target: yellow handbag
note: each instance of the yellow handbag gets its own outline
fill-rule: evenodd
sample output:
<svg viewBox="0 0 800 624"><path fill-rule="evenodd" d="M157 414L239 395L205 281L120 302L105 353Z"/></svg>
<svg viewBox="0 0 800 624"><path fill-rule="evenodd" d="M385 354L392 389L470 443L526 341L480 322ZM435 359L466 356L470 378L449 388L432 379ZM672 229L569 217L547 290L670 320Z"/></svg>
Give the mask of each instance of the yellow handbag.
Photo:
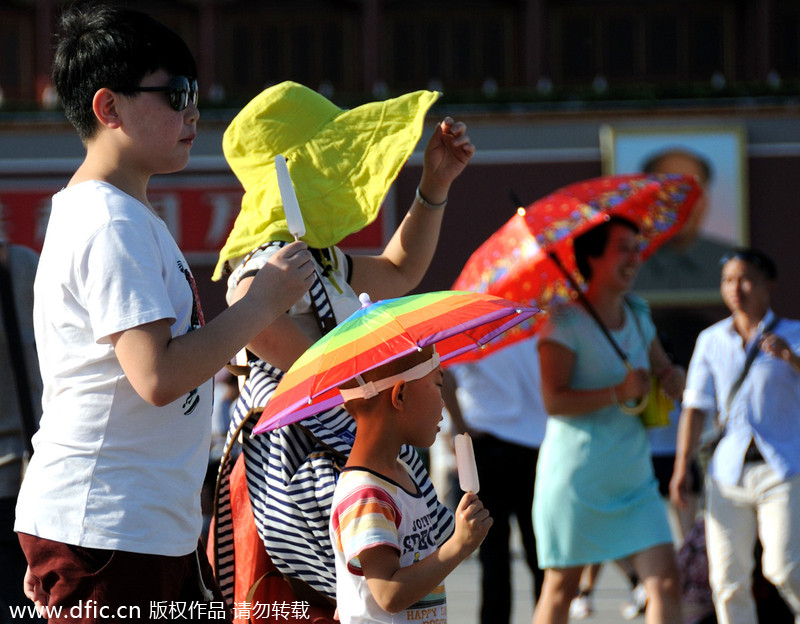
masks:
<svg viewBox="0 0 800 624"><path fill-rule="evenodd" d="M660 379L655 375L650 374L650 389L649 394L642 397L636 405L628 405L622 402L619 406L623 412L632 415L638 415L646 428L655 427L662 427L670 425L670 413L674 407L674 402L663 392Z"/></svg>
<svg viewBox="0 0 800 624"><path fill-rule="evenodd" d="M663 392L660 379L655 375L650 375L650 391L646 405L644 409L639 415L645 427L664 427L670 425L670 414L674 407L674 402Z"/></svg>

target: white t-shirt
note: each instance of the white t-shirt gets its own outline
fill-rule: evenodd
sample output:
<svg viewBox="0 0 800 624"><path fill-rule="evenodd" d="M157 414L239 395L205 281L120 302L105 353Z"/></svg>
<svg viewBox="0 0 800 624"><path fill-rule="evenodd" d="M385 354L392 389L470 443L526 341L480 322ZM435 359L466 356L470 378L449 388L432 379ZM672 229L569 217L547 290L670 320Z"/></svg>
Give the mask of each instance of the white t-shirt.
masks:
<svg viewBox="0 0 800 624"><path fill-rule="evenodd" d="M547 417L541 394L541 379L537 346L538 338L523 339L476 361L455 365L450 369L457 382L457 398L466 424L472 428L493 435L501 440L537 449L544 439Z"/></svg>
<svg viewBox="0 0 800 624"><path fill-rule="evenodd" d="M135 392L119 364L108 336L161 318L170 320L173 337L184 334L203 324L192 273L165 224L143 204L107 183L90 181L65 189L55 195L35 284L34 324L44 386L42 426L34 438L35 451L26 473L18 501L15 530L59 542L89 547L171 556L183 556L195 550L202 526L200 491L209 457L212 380L167 406L155 408Z"/></svg>
<svg viewBox="0 0 800 624"><path fill-rule="evenodd" d="M407 609L394 614L384 611L373 597L360 567L359 556L363 551L381 545L387 545L398 550L400 567L407 567L435 552L438 547L436 543L435 513L431 512L418 488L416 492L408 492L395 482L363 468L345 468L336 486L331 509L330 537L334 547L337 579L337 607L341 624L397 624L411 622L422 624L444 624L447 620L445 585L439 585L427 596Z"/></svg>

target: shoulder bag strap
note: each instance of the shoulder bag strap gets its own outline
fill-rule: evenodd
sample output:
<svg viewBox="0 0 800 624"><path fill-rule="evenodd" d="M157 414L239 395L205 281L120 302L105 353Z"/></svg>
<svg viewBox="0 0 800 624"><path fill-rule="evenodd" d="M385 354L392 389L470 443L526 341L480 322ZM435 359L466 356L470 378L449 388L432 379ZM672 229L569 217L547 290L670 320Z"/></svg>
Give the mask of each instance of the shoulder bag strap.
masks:
<svg viewBox="0 0 800 624"><path fill-rule="evenodd" d="M324 285L318 273L315 271L314 276L314 280L310 289L311 306L320 331L323 336L336 326L336 321L331 303ZM327 268L323 261L323 250L309 248L312 254L319 265L323 267L323 275L327 274Z"/></svg>
<svg viewBox="0 0 800 624"><path fill-rule="evenodd" d="M766 326L758 337L753 341L748 350L745 362L742 371L731 387L726 400L726 420L736 395L747 375L752 364L757 356L760 349L760 345L762 336L773 329L780 321L780 317L774 316L771 322Z"/></svg>
<svg viewBox="0 0 800 624"><path fill-rule="evenodd" d="M19 329L19 325L12 286L11 275L9 268L9 261L10 249L8 244L3 244L0 248L0 300L2 307L4 327L8 343L10 367L13 374L20 410L26 448L29 456L33 454L32 438L36 431L37 426L30 394L30 389L24 352Z"/></svg>

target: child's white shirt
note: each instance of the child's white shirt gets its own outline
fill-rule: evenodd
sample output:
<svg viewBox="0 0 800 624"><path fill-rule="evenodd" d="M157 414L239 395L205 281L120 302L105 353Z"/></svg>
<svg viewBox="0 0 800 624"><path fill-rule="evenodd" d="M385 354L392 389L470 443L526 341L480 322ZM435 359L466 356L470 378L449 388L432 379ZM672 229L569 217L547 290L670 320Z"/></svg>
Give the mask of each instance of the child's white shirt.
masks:
<svg viewBox="0 0 800 624"><path fill-rule="evenodd" d="M360 567L359 556L364 550L382 545L398 550L400 567L410 566L436 551L436 516L428 507L418 488L416 492L408 492L396 483L376 473L360 468L347 468L342 473L336 486L331 511L330 535L335 555L337 582L337 606L341 624L364 624L371 623L394 624L413 622L424 624L445 624L447 608L444 584L438 586L422 600L399 613L391 614L382 609L372 595Z"/></svg>
<svg viewBox="0 0 800 624"><path fill-rule="evenodd" d="M200 492L208 461L213 381L209 381L165 407L155 407L137 395L124 373L110 343L109 335L158 320L169 319L173 337L197 329L202 315L189 267L163 221L137 200L106 183L89 180L55 194L34 288L34 325L44 386L42 426L34 438L34 454L27 470L18 501L15 530L60 542L88 547L173 556L185 555L196 549L202 526Z"/></svg>

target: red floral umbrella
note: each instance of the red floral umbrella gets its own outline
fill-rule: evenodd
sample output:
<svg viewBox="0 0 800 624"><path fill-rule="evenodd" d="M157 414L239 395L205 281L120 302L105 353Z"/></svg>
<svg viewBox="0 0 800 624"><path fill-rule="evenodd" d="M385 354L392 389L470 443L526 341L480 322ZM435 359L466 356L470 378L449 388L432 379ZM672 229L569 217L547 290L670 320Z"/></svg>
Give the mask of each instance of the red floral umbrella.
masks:
<svg viewBox="0 0 800 624"><path fill-rule="evenodd" d="M577 295L565 271L580 288L584 285L575 262L573 243L574 238L614 216L627 218L639 226L642 258L647 258L682 227L702 191L696 180L690 176L637 174L599 177L569 185L523 208L478 248L469 259L453 286L455 290L468 290L487 293L527 304L532 303L546 311L551 305L567 301ZM535 333L545 315L537 315L516 326L481 352L480 356ZM457 360L462 361L475 357L466 354ZM559 267L550 255L554 255L564 268Z"/></svg>

